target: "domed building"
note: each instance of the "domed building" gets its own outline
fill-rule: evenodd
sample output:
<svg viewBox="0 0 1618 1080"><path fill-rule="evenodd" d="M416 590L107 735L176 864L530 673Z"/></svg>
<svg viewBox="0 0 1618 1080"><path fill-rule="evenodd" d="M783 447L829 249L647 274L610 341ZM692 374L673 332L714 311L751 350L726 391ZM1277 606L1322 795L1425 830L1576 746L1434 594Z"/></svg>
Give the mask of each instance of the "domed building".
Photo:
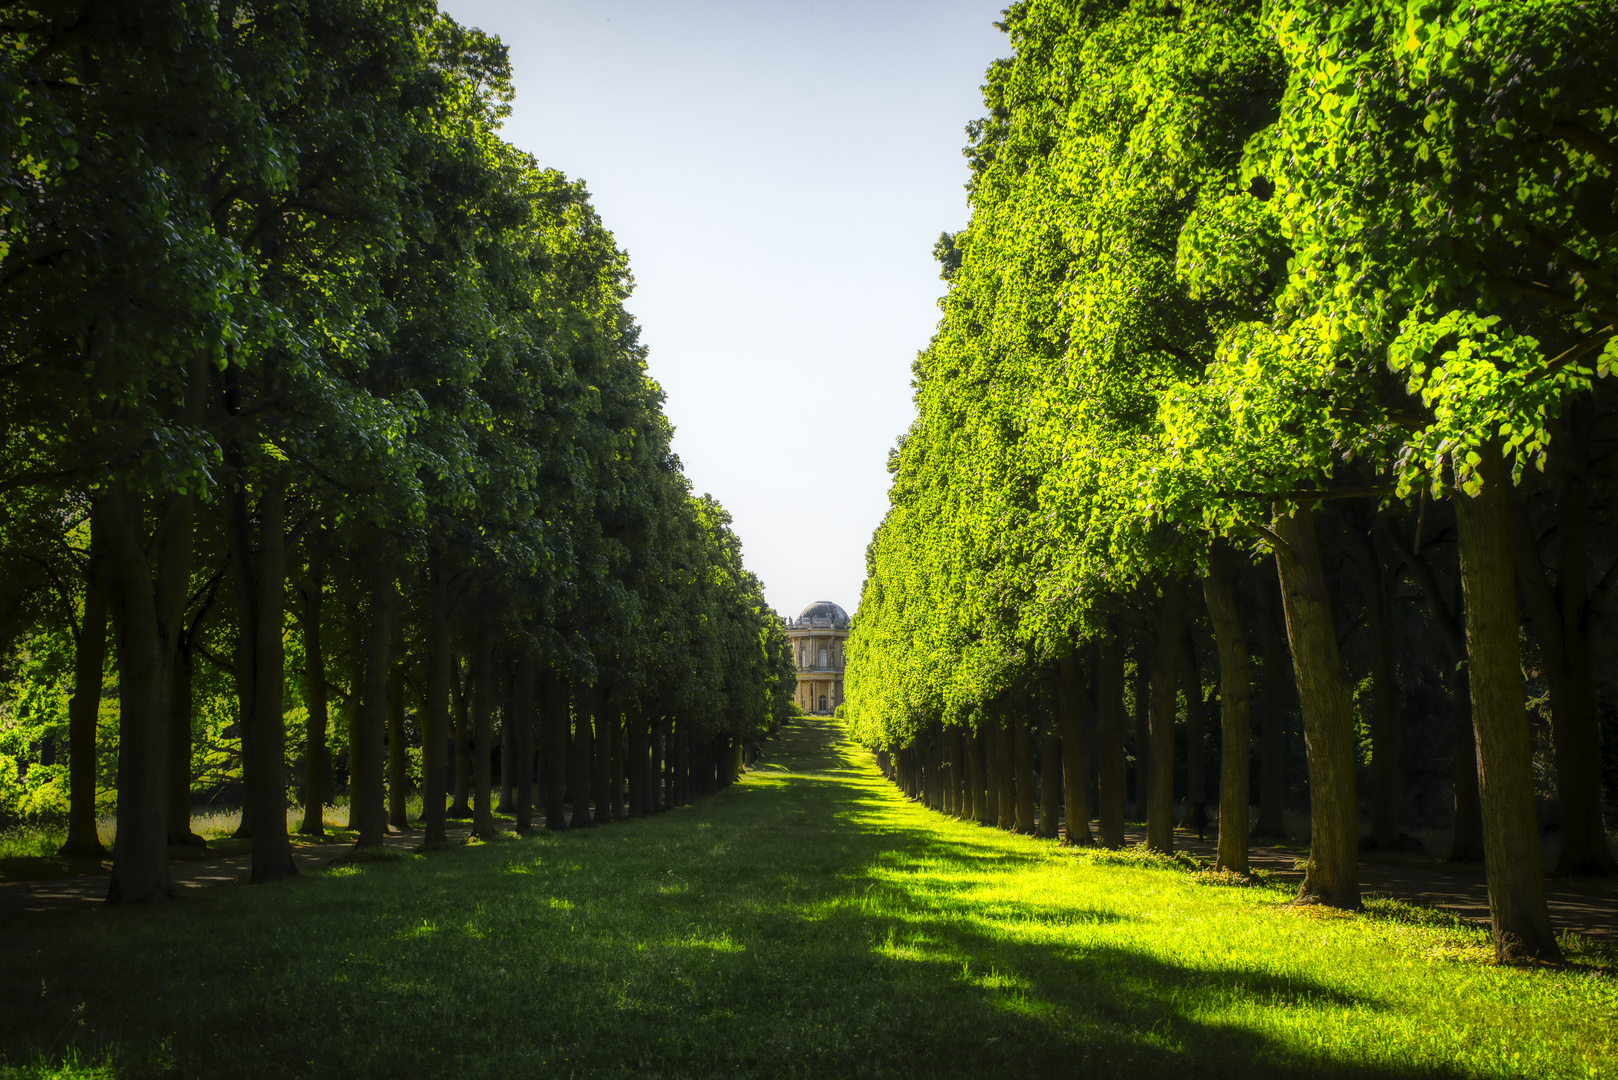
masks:
<svg viewBox="0 0 1618 1080"><path fill-rule="evenodd" d="M844 645L849 632L849 615L838 605L829 601L817 601L804 609L796 619L786 619L786 632L793 645L797 671L797 704L805 713L823 715L831 714L843 700Z"/></svg>

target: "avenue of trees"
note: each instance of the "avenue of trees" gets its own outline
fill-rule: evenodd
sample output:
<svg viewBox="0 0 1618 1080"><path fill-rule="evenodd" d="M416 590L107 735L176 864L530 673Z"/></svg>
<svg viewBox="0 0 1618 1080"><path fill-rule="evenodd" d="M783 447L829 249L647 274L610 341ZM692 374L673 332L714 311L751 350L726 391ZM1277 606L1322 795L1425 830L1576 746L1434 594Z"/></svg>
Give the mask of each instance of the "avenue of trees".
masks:
<svg viewBox="0 0 1618 1080"><path fill-rule="evenodd" d="M294 874L286 817L302 801L302 833L322 834L322 808L344 789L359 846L377 845L419 794L426 842L444 841L447 817L471 817L474 835L490 835L499 796L526 830L540 800L549 829L599 824L677 805L735 777L745 745L790 713L794 673L786 639L718 503L690 492L625 302L633 279L581 184L540 166L498 136L512 92L505 47L439 13L431 0L304 0L300 3L80 0L6 6L0 25L0 534L0 817L66 813L68 854L100 855L96 814L116 810L110 900L153 903L169 894L168 845L190 842L194 792L239 795L255 882Z"/></svg>
<svg viewBox="0 0 1618 1080"><path fill-rule="evenodd" d="M936 248L948 288L937 333L913 368L918 417L891 457L891 507L868 548L868 575L849 645L846 712L859 739L887 754L897 781L941 810L1019 830L1054 834L1061 814L1071 843L1121 844L1130 794L1152 850L1172 850L1177 802L1217 809L1219 866L1245 873L1250 835L1284 830L1286 720L1295 699L1306 751L1310 854L1300 898L1357 908L1361 847L1400 848L1400 820L1453 791L1454 859L1486 862L1497 955L1556 958L1541 865L1541 811L1560 835L1560 874L1618 871L1604 826L1600 686L1612 673L1599 622L1618 575L1613 469L1618 434L1618 106L1618 6L1608 0L1348 0L1330 5L1290 0L1021 0L1004 14L1015 55L988 69L984 118L969 127L971 224ZM1445 778L1424 764L1436 755L1454 764Z"/></svg>

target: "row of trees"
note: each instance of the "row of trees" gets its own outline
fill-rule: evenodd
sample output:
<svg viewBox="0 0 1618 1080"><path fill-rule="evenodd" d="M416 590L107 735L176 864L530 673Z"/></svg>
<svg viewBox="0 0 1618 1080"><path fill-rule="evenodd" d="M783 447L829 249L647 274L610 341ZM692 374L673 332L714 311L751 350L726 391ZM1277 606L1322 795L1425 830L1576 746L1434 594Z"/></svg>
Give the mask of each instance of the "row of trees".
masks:
<svg viewBox="0 0 1618 1080"><path fill-rule="evenodd" d="M1027 719L1054 698L1045 763L1063 762L1070 842L1088 835L1083 729L1090 724L1101 842L1123 839L1127 659L1134 661L1137 785L1152 849L1173 846L1176 700L1183 689L1189 728L1218 709L1219 864L1246 870L1253 687L1263 704L1259 804L1272 830L1279 821L1282 680L1295 684L1307 751L1311 852L1301 896L1348 908L1358 906L1360 710L1368 738L1371 844L1398 844L1401 712L1412 684L1440 678L1453 702L1457 855L1486 859L1497 953L1554 958L1536 818L1529 704L1550 720L1564 873L1613 873L1603 818L1597 706L1597 620L1618 575L1610 510L1615 400L1607 374L1618 359L1618 7L1608 2L1145 2L1024 0L1004 17L1016 53L988 70L985 118L969 127L972 222L937 247L949 287L938 332L914 365L918 418L891 457L891 507L868 549L868 576L849 647L847 708L859 737L921 766L963 762L960 798L980 817L1032 826ZM1218 700L1205 699L1186 630L1205 626L1217 649ZM1195 729L1186 779L1199 787L1202 731ZM980 812L971 799L994 784L999 803ZM1544 685L1530 704L1524 670Z"/></svg>
<svg viewBox="0 0 1618 1080"><path fill-rule="evenodd" d="M498 137L512 92L505 47L418 0L126 4L90 1L11 9L0 32L0 342L0 555L12 749L27 744L43 777L64 756L71 804L67 851L96 854L97 741L116 743L112 901L153 902L169 893L167 844L190 837L189 803L198 755L235 749L256 882L294 873L286 822L288 760L302 761L306 831L319 832L332 746L344 751L351 816L361 845L378 844L418 773L427 841L443 840L448 779L479 833L490 832L494 718L502 714L519 828L527 825L534 761L547 762L547 825L584 824L664 804L663 768L679 799L734 769L734 747L787 713L793 685L787 644L720 506L689 491L625 301L633 279L580 184L539 166ZM97 731L107 667L117 683L112 722ZM330 741L333 702L348 722ZM289 747L288 716L303 728Z"/></svg>

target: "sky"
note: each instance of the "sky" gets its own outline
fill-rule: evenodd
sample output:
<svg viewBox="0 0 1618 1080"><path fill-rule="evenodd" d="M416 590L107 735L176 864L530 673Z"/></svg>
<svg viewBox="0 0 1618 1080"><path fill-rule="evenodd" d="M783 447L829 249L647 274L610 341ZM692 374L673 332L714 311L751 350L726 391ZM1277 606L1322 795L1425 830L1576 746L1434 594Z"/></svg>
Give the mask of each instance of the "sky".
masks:
<svg viewBox="0 0 1618 1080"><path fill-rule="evenodd" d="M856 610L867 543L887 508L887 452L913 419L909 366L935 330L943 285L931 253L938 234L967 224L964 126L983 112L979 88L986 67L1010 48L994 25L1005 0L868 0L864 2L683 0L439 0L451 17L500 36L510 49L517 98L503 134L541 163L585 181L603 221L628 253L637 285L627 307L641 325L650 373L664 388L678 452L695 491L716 496L732 514L747 566L762 579L769 604L787 616L822 598Z"/></svg>

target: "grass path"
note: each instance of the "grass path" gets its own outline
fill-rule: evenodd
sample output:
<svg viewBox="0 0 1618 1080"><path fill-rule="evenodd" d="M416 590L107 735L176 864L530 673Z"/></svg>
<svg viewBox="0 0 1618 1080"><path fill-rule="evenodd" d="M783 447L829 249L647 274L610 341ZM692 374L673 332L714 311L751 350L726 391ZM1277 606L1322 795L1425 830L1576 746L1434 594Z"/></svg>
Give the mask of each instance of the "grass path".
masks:
<svg viewBox="0 0 1618 1080"><path fill-rule="evenodd" d="M0 1075L428 1077L901 1076L1618 1076L1618 982L1593 970L1507 970L1481 962L1487 946L1477 932L1288 908L1275 892L1196 885L1184 872L1114 863L941 817L903 800L829 722L806 721L776 740L760 768L723 794L683 811L599 830L517 839L345 867L279 886L203 889L164 909L53 913L6 925L0 947Z"/></svg>

